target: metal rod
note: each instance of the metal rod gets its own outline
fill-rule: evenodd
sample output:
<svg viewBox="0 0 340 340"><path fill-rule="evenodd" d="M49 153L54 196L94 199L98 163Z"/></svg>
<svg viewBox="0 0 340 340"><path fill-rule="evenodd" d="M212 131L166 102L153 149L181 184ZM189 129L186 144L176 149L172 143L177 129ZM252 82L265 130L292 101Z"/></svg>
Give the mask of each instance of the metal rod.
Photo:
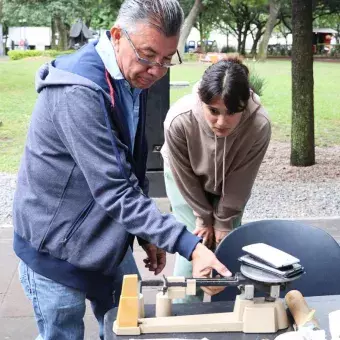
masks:
<svg viewBox="0 0 340 340"><path fill-rule="evenodd" d="M225 286L238 285L242 279L237 276L229 278L199 278L195 279L196 281L196 286L200 287L211 286ZM184 287L188 286L186 281L182 282L170 282L165 279L166 280L143 280L141 281L141 285L145 287L151 287L151 286L155 287L159 286L176 287Z"/></svg>
<svg viewBox="0 0 340 340"><path fill-rule="evenodd" d="M141 283L142 286L147 287L151 287L162 286L164 285L164 281L162 280L142 280Z"/></svg>

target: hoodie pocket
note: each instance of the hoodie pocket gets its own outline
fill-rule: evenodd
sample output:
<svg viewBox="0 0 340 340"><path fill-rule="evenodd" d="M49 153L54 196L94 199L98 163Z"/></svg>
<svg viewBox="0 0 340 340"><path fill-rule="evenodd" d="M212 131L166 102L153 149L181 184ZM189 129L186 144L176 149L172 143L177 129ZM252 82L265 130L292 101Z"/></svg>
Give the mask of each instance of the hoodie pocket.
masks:
<svg viewBox="0 0 340 340"><path fill-rule="evenodd" d="M77 217L74 222L70 227L66 233L62 241L62 244L66 244L73 235L78 229L85 220L90 212L94 205L94 199L91 199L86 205L85 207L80 213Z"/></svg>

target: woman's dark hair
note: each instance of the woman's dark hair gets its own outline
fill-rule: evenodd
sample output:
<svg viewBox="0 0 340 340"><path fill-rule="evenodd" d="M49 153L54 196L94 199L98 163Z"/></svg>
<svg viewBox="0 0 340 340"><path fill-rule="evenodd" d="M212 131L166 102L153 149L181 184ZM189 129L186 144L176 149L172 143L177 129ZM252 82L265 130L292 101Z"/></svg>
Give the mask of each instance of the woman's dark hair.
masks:
<svg viewBox="0 0 340 340"><path fill-rule="evenodd" d="M232 54L212 65L206 70L202 78L198 91L200 99L206 104L209 104L218 97L222 98L228 111L228 114L232 115L232 114L243 111L246 107L250 96L249 71L247 67L243 64L242 59L238 54Z"/></svg>

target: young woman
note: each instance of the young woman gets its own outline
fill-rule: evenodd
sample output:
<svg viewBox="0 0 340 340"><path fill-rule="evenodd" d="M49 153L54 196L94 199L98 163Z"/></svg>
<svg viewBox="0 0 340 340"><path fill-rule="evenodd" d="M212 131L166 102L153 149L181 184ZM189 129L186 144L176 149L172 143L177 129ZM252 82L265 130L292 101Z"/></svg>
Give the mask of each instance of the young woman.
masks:
<svg viewBox="0 0 340 340"><path fill-rule="evenodd" d="M167 194L175 217L186 225L189 230L201 237L207 246L213 248L233 229L240 225L243 211L250 196L252 187L270 140L271 126L265 110L261 105L259 98L251 89L249 83L249 71L238 55L233 55L210 66L205 72L201 81L195 86L192 94L183 97L170 108L165 121L165 143L162 149ZM177 255L174 271L174 275L190 277L192 273L191 263ZM185 302L202 300L204 292L200 291L197 296L186 297Z"/></svg>

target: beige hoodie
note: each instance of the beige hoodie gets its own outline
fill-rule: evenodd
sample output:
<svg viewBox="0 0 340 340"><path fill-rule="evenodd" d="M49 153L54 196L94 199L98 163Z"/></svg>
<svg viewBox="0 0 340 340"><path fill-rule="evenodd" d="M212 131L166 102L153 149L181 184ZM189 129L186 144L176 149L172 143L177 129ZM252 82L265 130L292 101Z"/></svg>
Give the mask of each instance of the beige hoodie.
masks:
<svg viewBox="0 0 340 340"><path fill-rule="evenodd" d="M211 225L220 230L231 230L233 226L233 221L239 218L250 196L253 184L269 143L271 134L271 126L265 110L261 105L258 96L252 93L239 124L233 132L227 137L216 137L204 118L201 101L198 96L196 84L192 93L178 100L170 109L164 122L165 142L161 151L166 166L170 167L177 185L183 197L192 209L197 218L197 225Z"/></svg>

